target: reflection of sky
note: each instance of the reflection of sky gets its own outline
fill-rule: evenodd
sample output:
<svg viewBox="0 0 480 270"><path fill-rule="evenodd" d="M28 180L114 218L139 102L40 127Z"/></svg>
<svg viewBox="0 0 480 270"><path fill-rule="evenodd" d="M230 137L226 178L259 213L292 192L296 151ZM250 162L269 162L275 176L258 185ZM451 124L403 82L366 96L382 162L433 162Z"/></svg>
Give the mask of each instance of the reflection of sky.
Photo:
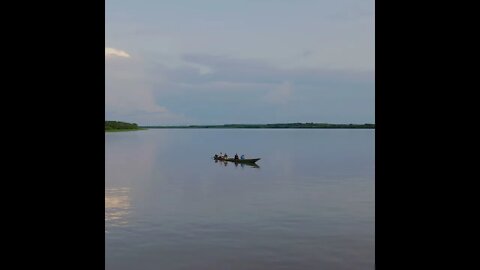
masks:
<svg viewBox="0 0 480 270"><path fill-rule="evenodd" d="M213 269L240 263L228 269L278 269L287 266L298 269L374 269L375 232L374 167L374 130L267 130L151 129L146 131L106 134L105 179L106 269L158 269L159 264L165 269ZM233 155L238 151L249 157L260 157L260 169L228 163L214 162L212 155L221 151Z"/></svg>
<svg viewBox="0 0 480 270"><path fill-rule="evenodd" d="M130 203L129 192L129 188L106 188L105 191L105 230L108 234L108 228L125 225L128 223L126 217L129 213L131 208Z"/></svg>

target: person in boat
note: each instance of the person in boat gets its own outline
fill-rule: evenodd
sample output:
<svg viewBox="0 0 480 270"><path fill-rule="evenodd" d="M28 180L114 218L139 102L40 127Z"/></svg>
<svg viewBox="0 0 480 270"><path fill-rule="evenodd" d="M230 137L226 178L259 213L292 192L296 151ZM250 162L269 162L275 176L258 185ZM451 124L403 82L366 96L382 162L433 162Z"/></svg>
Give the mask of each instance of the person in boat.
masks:
<svg viewBox="0 0 480 270"><path fill-rule="evenodd" d="M235 160L238 160L239 158L238 154L236 153L234 157Z"/></svg>
<svg viewBox="0 0 480 270"><path fill-rule="evenodd" d="M243 159L244 161L245 157L242 153L241 158L242 161Z"/></svg>

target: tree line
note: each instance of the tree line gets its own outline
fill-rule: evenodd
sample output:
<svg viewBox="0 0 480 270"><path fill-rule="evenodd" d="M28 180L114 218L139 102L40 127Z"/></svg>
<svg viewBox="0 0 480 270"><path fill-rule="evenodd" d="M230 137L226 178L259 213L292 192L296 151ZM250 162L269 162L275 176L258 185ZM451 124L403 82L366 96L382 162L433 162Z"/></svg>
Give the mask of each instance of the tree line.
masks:
<svg viewBox="0 0 480 270"><path fill-rule="evenodd" d="M288 123L266 124L236 124L214 125L199 125L177 126L145 126L145 128L321 128L325 129L329 128L336 129L375 129L375 124L368 124L370 123L362 124L337 124L319 123L315 123Z"/></svg>
<svg viewBox="0 0 480 270"><path fill-rule="evenodd" d="M138 125L135 123L129 123L117 121L105 121L105 130L124 130L135 129L139 129Z"/></svg>

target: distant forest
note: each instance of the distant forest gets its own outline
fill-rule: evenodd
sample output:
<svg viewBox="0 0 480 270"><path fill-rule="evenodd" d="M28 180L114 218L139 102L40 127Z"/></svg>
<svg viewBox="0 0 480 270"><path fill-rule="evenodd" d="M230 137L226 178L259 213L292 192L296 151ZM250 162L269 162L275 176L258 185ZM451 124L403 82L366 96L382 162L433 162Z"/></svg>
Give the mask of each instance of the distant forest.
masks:
<svg viewBox="0 0 480 270"><path fill-rule="evenodd" d="M135 130L140 129L138 125L135 123L129 123L117 121L105 121L105 131L109 131L128 130Z"/></svg>
<svg viewBox="0 0 480 270"><path fill-rule="evenodd" d="M199 125L177 126L141 126L144 128L302 128L325 129L375 129L375 124L339 124L317 123L284 123L282 124L236 124L214 125Z"/></svg>

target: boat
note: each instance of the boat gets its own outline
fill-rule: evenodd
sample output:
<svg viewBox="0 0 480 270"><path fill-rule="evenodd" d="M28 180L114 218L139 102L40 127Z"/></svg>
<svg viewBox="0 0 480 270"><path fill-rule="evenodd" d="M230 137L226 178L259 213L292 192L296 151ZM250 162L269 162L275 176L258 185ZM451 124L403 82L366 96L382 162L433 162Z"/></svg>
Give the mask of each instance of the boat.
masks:
<svg viewBox="0 0 480 270"><path fill-rule="evenodd" d="M251 164L256 162L261 159L260 158L250 159L242 159L226 158L217 157L216 159L214 156L214 160L223 161L228 161L238 163L244 163Z"/></svg>

